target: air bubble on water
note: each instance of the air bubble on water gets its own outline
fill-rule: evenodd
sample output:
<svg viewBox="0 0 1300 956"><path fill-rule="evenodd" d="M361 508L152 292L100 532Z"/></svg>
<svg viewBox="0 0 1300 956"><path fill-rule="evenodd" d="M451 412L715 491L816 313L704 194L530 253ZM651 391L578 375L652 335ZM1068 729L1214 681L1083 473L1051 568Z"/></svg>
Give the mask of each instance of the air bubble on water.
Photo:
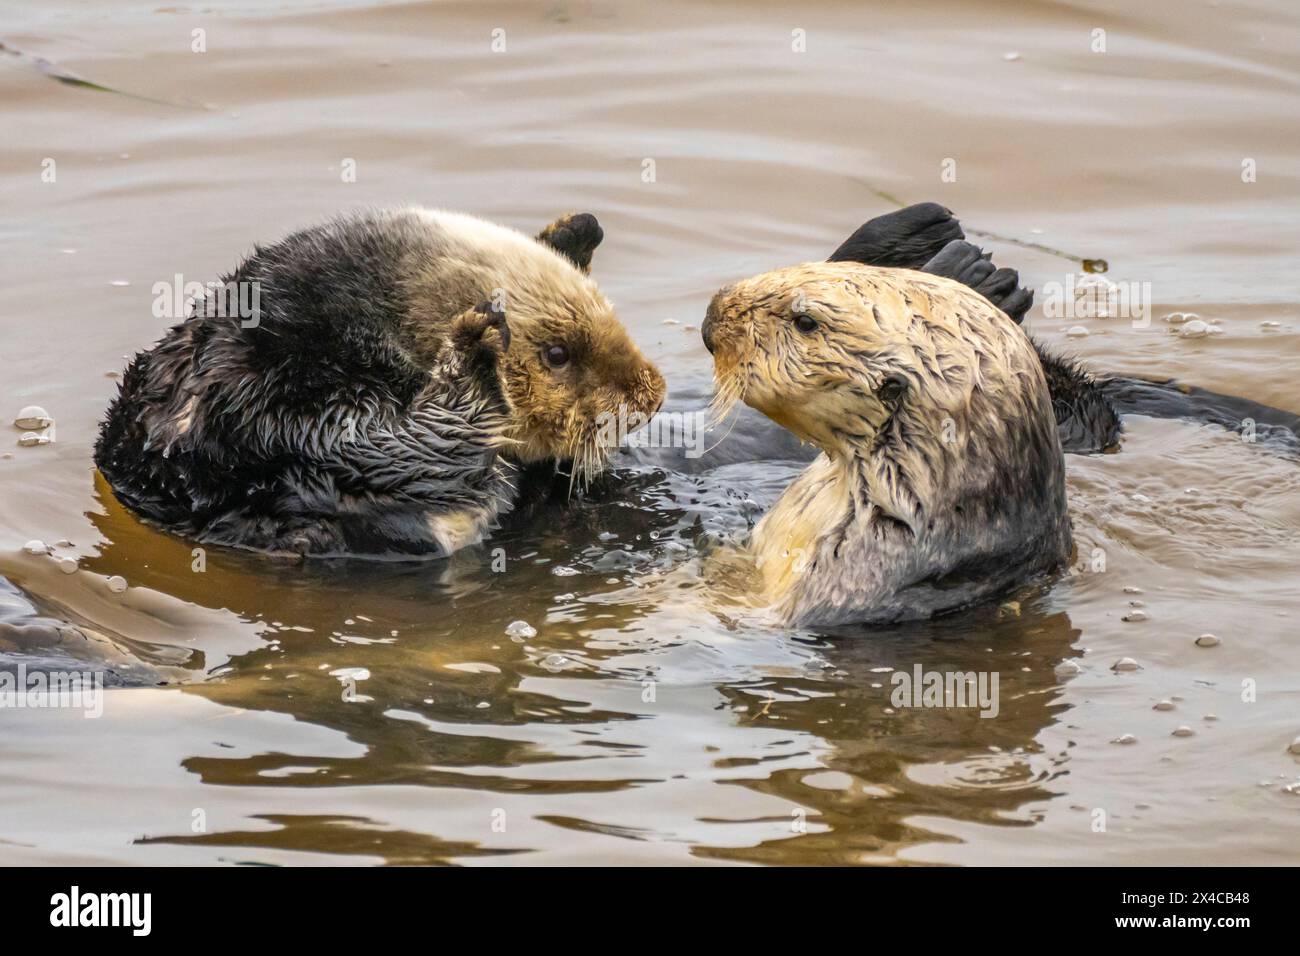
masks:
<svg viewBox="0 0 1300 956"><path fill-rule="evenodd" d="M58 561L58 566L61 571L66 574L70 574L75 573L78 569L78 562L74 559L70 557L63 557Z"/></svg>
<svg viewBox="0 0 1300 956"><path fill-rule="evenodd" d="M1011 62L1017 61L1021 59L1021 54L1016 51L1007 51L1003 56L1004 61Z"/></svg>
<svg viewBox="0 0 1300 956"><path fill-rule="evenodd" d="M1184 725L1181 725L1172 732L1172 736L1181 737L1189 737L1194 735L1194 730L1188 726Z"/></svg>
<svg viewBox="0 0 1300 956"><path fill-rule="evenodd" d="M1131 594L1140 594L1144 593L1142 589L1138 587L1134 586L1125 586L1123 589L1124 593Z"/></svg>
<svg viewBox="0 0 1300 956"><path fill-rule="evenodd" d="M602 541L608 541L618 539L618 534L611 532L605 531L598 534L598 539Z"/></svg>
<svg viewBox="0 0 1300 956"><path fill-rule="evenodd" d="M1154 705L1153 709L1159 711L1170 711L1174 710L1176 705L1170 700L1166 699L1158 702Z"/></svg>
<svg viewBox="0 0 1300 956"><path fill-rule="evenodd" d="M1142 622L1148 620L1148 615L1140 609L1136 609L1120 617L1122 621L1131 623L1136 622Z"/></svg>
<svg viewBox="0 0 1300 956"><path fill-rule="evenodd" d="M1178 331L1179 336L1185 338L1198 338L1208 336L1214 331L1209 324L1202 320L1198 319L1194 319L1184 323Z"/></svg>
<svg viewBox="0 0 1300 956"><path fill-rule="evenodd" d="M25 543L23 547L24 551L30 554L47 554L49 550L45 543L38 539L32 539Z"/></svg>
<svg viewBox="0 0 1300 956"><path fill-rule="evenodd" d="M1112 665L1111 670L1118 672L1135 671L1141 669L1137 661L1130 657L1124 657L1119 659Z"/></svg>
<svg viewBox="0 0 1300 956"><path fill-rule="evenodd" d="M1288 748L1288 753L1293 755L1300 756L1300 736L1297 736L1291 743Z"/></svg>
<svg viewBox="0 0 1300 956"><path fill-rule="evenodd" d="M122 593L127 590L128 584L124 577L115 575L107 578L107 585L110 591L114 593Z"/></svg>
<svg viewBox="0 0 1300 956"><path fill-rule="evenodd" d="M52 441L47 436L33 432L27 432L20 436L18 442L19 446L28 447L48 444Z"/></svg>
<svg viewBox="0 0 1300 956"><path fill-rule="evenodd" d="M569 566L561 565L552 568L552 574L561 577L575 576L581 573L580 571Z"/></svg>
<svg viewBox="0 0 1300 956"><path fill-rule="evenodd" d="M1088 329L1085 326L1077 325L1069 328L1065 334L1069 337L1075 337L1077 338L1086 337L1090 334Z"/></svg>
<svg viewBox="0 0 1300 956"><path fill-rule="evenodd" d="M1055 675L1062 678L1076 676L1082 672L1081 666L1073 660L1065 660L1057 664L1054 670Z"/></svg>
<svg viewBox="0 0 1300 956"><path fill-rule="evenodd" d="M525 621L521 620L517 620L510 623L505 630L506 635L514 642L520 643L537 635L537 630Z"/></svg>
<svg viewBox="0 0 1300 956"><path fill-rule="evenodd" d="M1205 633L1195 639L1195 644L1200 647L1206 648L1218 646L1222 640L1212 633Z"/></svg>
<svg viewBox="0 0 1300 956"><path fill-rule="evenodd" d="M47 429L53 423L53 419L45 409L39 406L31 405L22 408L16 417L13 424L18 428L27 431Z"/></svg>
<svg viewBox="0 0 1300 956"><path fill-rule="evenodd" d="M1137 739L1134 735L1125 733L1116 738L1112 739L1111 743L1123 745L1128 745L1136 743Z"/></svg>
<svg viewBox="0 0 1300 956"><path fill-rule="evenodd" d="M110 281L109 285L116 287L128 287L131 283L127 280L119 279Z"/></svg>
<svg viewBox="0 0 1300 956"><path fill-rule="evenodd" d="M542 668L551 672L558 672L573 669L579 666L577 663L563 655L554 653L547 656L539 662Z"/></svg>

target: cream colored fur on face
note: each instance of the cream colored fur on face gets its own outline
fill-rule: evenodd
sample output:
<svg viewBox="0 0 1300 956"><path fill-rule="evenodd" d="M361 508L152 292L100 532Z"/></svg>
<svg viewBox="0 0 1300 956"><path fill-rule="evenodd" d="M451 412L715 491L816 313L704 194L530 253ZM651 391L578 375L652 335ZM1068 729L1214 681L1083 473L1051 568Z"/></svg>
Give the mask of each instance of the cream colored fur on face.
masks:
<svg viewBox="0 0 1300 956"><path fill-rule="evenodd" d="M761 275L722 290L709 308L718 398L721 408L742 400L821 449L822 454L788 489L755 529L749 547L762 576L763 598L789 624L842 623L926 616L1004 585L1009 578L1058 564L1069 551L1062 462L1050 400L1038 357L1021 328L979 295L954 281L906 270L882 269L851 263L812 263ZM892 402L882 390L888 378L907 385L901 399ZM817 321L815 332L801 332L794 321L801 312ZM961 579L955 587L943 579L956 573ZM1023 551L1020 567L1010 555Z"/></svg>

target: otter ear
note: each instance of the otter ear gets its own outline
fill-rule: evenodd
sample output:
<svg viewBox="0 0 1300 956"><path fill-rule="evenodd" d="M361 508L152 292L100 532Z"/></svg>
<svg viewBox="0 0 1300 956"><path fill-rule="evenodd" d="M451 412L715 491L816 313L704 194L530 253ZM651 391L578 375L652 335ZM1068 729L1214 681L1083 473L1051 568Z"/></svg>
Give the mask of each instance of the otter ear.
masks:
<svg viewBox="0 0 1300 956"><path fill-rule="evenodd" d="M862 225L830 256L828 261L851 261L874 266L919 269L953 240L965 238L961 226L948 209L936 203L921 203L873 219Z"/></svg>
<svg viewBox="0 0 1300 956"><path fill-rule="evenodd" d="M538 242L548 246L568 259L584 273L588 273L594 251L603 239L603 231L595 217L588 213L564 215L547 226L535 237Z"/></svg>

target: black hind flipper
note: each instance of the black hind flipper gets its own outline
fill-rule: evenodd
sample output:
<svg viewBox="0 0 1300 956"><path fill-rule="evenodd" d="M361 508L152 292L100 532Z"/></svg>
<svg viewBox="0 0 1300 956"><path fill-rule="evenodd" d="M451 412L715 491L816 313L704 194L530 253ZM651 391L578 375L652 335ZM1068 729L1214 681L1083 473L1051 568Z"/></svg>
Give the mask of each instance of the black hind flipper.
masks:
<svg viewBox="0 0 1300 956"><path fill-rule="evenodd" d="M930 202L918 204L872 219L861 226L833 252L828 261L851 261L873 266L920 269L951 241L965 237L961 227L949 210L939 204Z"/></svg>
<svg viewBox="0 0 1300 956"><path fill-rule="evenodd" d="M964 240L953 240L921 267L920 271L953 279L974 289L1009 315L1015 322L1020 323L1033 302L1033 292L1019 286L1019 273L1012 269L995 267L990 260L991 254Z"/></svg>

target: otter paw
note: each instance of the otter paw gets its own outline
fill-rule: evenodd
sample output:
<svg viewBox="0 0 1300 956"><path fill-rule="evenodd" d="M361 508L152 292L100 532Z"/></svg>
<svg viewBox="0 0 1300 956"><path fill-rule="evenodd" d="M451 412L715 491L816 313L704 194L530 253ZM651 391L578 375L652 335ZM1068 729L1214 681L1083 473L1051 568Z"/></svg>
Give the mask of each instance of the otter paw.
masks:
<svg viewBox="0 0 1300 956"><path fill-rule="evenodd" d="M483 350L495 354L503 354L509 349L511 334L504 309L497 309L491 302L484 302L458 317L454 322L453 341L458 349L468 352Z"/></svg>
<svg viewBox="0 0 1300 956"><path fill-rule="evenodd" d="M563 216L548 225L535 237L537 241L553 249L569 260L584 273L589 271L594 251L603 239L603 231L594 215L587 213Z"/></svg>

